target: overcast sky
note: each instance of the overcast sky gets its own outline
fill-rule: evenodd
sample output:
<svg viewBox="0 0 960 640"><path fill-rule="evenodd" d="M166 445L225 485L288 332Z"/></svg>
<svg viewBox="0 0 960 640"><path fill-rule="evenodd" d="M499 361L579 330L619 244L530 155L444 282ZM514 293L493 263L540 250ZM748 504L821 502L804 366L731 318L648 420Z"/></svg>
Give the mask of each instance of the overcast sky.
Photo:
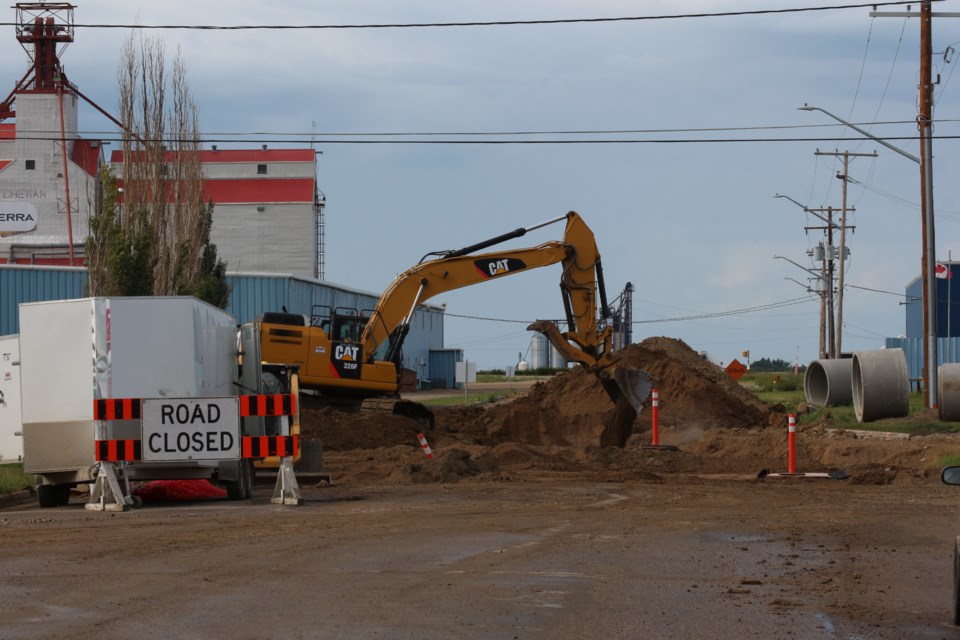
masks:
<svg viewBox="0 0 960 640"><path fill-rule="evenodd" d="M576 209L596 233L611 299L629 282L634 283L634 340L657 335L676 337L726 363L748 348L753 358L815 359L818 351L819 297L804 290L808 273L773 255L782 255L813 269L807 253L823 236L803 229L820 223L777 193L814 208L841 205L840 164L814 151L878 151L879 157L852 161L849 203L854 206L844 310L844 350L873 349L905 331L903 298L866 289L899 293L919 273L921 244L918 165L815 113L796 110L808 102L854 122L901 121L871 128L880 137L915 137L919 20L871 16L866 8L798 13L593 23L432 28L221 31L151 30L184 57L205 134L267 132L318 136L320 187L327 196L327 280L377 293L429 251L460 247ZM444 0L203 1L78 0L76 24L326 25L633 17L836 5L835 0L695 1ZM514 364L530 343L523 323L470 319L476 317L518 321L562 317L556 266L439 296L431 302L447 304L446 341L484 368ZM623 140L784 139L771 142L489 145L323 144L323 138L350 139L350 133L598 131L657 130L651 133L503 136L496 140ZM111 112L117 105L116 71L121 45L129 30L81 28L62 59L69 77L85 94ZM933 144L938 260L959 252L958 142L944 139ZM960 19L934 18L934 34L937 135L956 135L960 78L951 82L958 55L942 56L949 45L960 49ZM0 94L6 94L27 68L28 59L7 25L0 40ZM82 106L80 121L86 137L114 129L101 115ZM561 237L563 227L554 224L507 246L528 246ZM798 303L747 314L677 320L786 302ZM960 2L935 3L936 11L960 11ZM917 142L904 139L893 143L917 155ZM837 141L789 141L785 138L842 138ZM738 130L682 132L667 130L719 128Z"/></svg>

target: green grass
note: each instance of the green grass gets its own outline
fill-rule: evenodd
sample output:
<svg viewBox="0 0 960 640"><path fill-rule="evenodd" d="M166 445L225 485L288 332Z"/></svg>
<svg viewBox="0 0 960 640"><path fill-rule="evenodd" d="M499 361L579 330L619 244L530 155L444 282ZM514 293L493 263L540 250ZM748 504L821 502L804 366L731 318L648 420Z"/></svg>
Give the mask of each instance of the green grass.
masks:
<svg viewBox="0 0 960 640"><path fill-rule="evenodd" d="M499 400L516 396L519 392L512 390L505 390L492 392L476 393L470 393L469 388L466 397L466 401L463 393L453 394L436 398L419 401L423 404L429 406L457 406L483 404L493 403Z"/></svg>
<svg viewBox="0 0 960 640"><path fill-rule="evenodd" d="M34 486L34 479L32 475L24 474L22 463L15 463L0 465L0 494L7 494L16 492Z"/></svg>
<svg viewBox="0 0 960 640"><path fill-rule="evenodd" d="M960 454L954 454L950 455L941 457L938 461L940 467L953 466L960 465Z"/></svg>
<svg viewBox="0 0 960 640"><path fill-rule="evenodd" d="M823 424L829 428L852 429L871 431L884 431L919 435L937 433L960 433L960 423L942 422L937 419L936 415L925 409L922 393L914 393L909 396L908 418L888 419L858 424L853 406L824 407L798 416L798 424ZM740 383L762 400L771 404L781 403L788 412L795 411L799 405L805 401L803 389L803 375L795 376L791 372L776 373L748 373L741 378Z"/></svg>

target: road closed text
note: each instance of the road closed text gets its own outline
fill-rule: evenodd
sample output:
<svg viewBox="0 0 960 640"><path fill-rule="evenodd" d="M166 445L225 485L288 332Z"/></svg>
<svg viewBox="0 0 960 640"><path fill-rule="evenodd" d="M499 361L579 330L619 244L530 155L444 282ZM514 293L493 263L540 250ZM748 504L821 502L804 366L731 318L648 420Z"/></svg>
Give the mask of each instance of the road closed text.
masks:
<svg viewBox="0 0 960 640"><path fill-rule="evenodd" d="M143 404L143 457L144 461L197 460L211 460L240 458L239 419L239 401L235 398L172 399L144 399Z"/></svg>
<svg viewBox="0 0 960 640"><path fill-rule="evenodd" d="M167 453L185 453L189 452L204 453L213 453L231 451L235 448L235 435L229 432L195 431L191 433L181 431L175 434L165 433L152 433L147 439L147 447L150 452L158 454Z"/></svg>

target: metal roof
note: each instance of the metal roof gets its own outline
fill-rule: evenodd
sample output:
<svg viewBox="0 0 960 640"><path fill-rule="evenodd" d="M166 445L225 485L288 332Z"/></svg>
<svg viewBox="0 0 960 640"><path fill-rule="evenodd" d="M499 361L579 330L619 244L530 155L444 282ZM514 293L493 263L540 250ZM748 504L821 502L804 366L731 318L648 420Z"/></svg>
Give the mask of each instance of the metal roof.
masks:
<svg viewBox="0 0 960 640"><path fill-rule="evenodd" d="M72 156L72 161L80 167L91 176L96 176L100 162L102 148L99 141L80 139L76 139Z"/></svg>

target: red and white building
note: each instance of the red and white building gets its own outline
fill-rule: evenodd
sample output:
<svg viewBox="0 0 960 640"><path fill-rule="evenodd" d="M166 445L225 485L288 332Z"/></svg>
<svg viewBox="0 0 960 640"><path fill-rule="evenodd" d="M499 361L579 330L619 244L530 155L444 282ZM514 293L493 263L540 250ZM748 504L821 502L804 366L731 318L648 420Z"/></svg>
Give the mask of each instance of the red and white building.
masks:
<svg viewBox="0 0 960 640"><path fill-rule="evenodd" d="M211 240L217 247L219 257L226 263L229 272L265 272L286 273L301 277L323 279L323 197L316 183L316 155L312 149L268 149L265 145L259 150L203 150L199 155L206 181L203 200L214 203ZM110 162L116 175L122 177L123 151L112 151Z"/></svg>
<svg viewBox="0 0 960 640"><path fill-rule="evenodd" d="M31 59L31 67L6 98L0 101L0 263L84 266L84 243L99 186L98 172L104 158L101 141L83 139L78 133L78 99L89 100L67 79L58 55L73 39L73 4L50 2L17 2L17 38ZM269 149L265 146L255 150L208 150L200 153L206 179L205 200L214 204L211 238L229 271L285 273L300 277L324 279L323 244L323 197L316 184L316 157L313 149ZM110 162L121 179L122 151L113 151Z"/></svg>

